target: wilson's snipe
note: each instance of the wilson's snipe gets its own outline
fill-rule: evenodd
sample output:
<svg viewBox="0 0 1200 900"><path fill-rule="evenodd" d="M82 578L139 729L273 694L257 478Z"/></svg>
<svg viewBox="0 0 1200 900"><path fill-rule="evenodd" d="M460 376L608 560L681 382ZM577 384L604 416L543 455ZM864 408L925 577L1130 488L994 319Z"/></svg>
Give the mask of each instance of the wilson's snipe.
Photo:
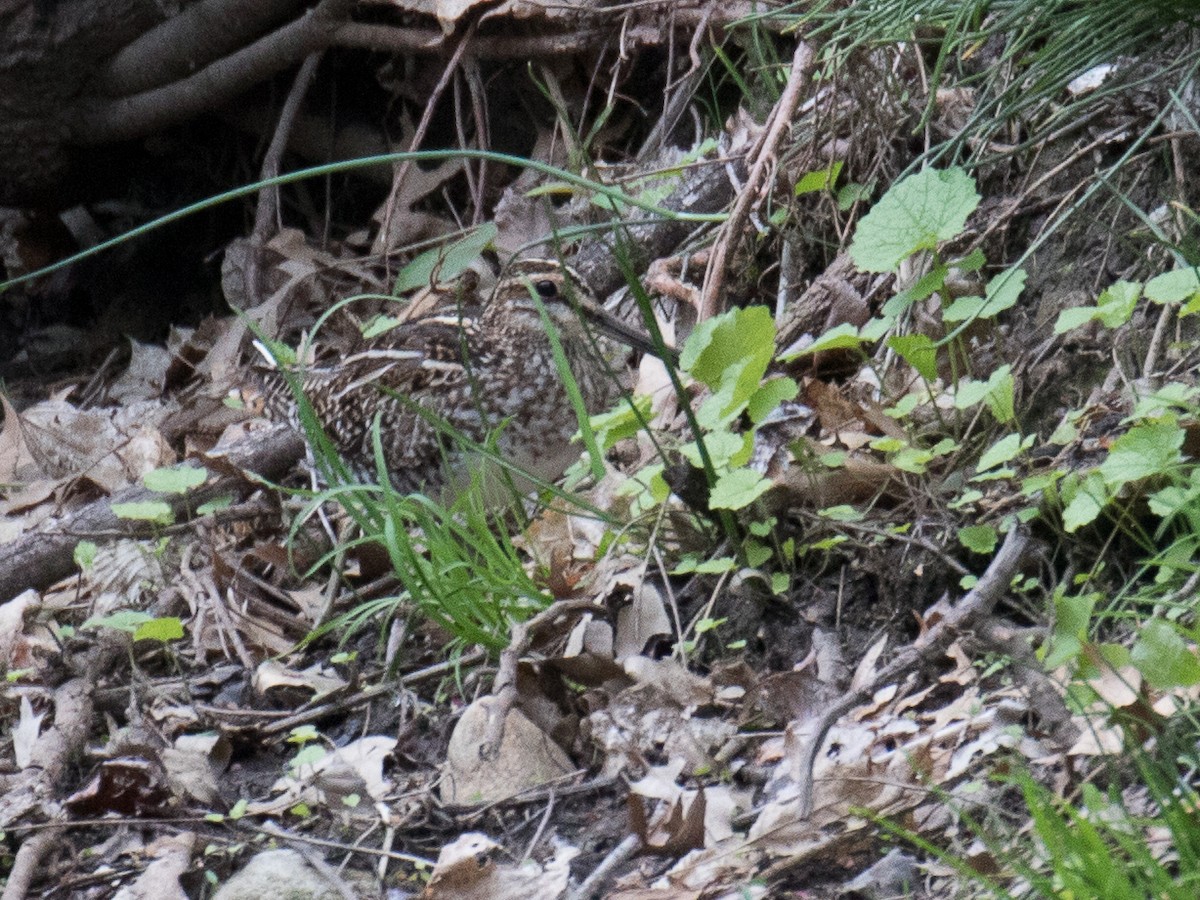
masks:
<svg viewBox="0 0 1200 900"><path fill-rule="evenodd" d="M607 360L613 357L614 344L589 334L583 322L590 321L623 343L644 348L646 340L606 314L574 273L555 261L525 260L512 264L482 309L461 303L403 323L329 368L300 370L296 377L323 428L346 461L360 474L376 472L372 430L378 416L383 456L392 482L399 491L438 491L447 484L463 485L469 478L473 462L450 433L455 432L478 444L495 431L497 455L541 480L557 479L581 451L570 442L579 425L555 361L535 294L553 326L589 413L601 411L615 396L618 388ZM293 424L298 424L291 392L280 373L272 373L265 390L268 407L287 407Z"/></svg>

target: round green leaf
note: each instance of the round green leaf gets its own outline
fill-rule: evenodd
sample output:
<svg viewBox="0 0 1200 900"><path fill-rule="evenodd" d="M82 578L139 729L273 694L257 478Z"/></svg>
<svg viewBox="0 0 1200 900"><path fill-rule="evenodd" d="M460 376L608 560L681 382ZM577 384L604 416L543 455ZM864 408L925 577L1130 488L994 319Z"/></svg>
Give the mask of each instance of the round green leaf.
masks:
<svg viewBox="0 0 1200 900"><path fill-rule="evenodd" d="M981 200L972 177L960 168L941 170L927 168L903 179L892 186L859 224L849 252L856 265L865 272L891 272L906 258L919 250L935 250L940 242L951 239L961 232L969 215L975 210Z"/></svg>

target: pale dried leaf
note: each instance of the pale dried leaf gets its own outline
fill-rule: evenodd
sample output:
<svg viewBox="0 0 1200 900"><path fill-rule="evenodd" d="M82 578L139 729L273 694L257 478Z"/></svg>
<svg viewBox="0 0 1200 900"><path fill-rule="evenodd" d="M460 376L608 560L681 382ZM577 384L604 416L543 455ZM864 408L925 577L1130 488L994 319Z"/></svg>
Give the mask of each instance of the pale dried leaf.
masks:
<svg viewBox="0 0 1200 900"><path fill-rule="evenodd" d="M315 625L327 609L328 603L325 589L315 586L311 586L306 588L286 591L287 595L296 605L301 615L310 623Z"/></svg>
<svg viewBox="0 0 1200 900"><path fill-rule="evenodd" d="M630 793L651 799L674 801L680 797L684 789L676 783L684 767L684 760L680 758L669 761L666 765L648 767L646 774L629 785Z"/></svg>
<svg viewBox="0 0 1200 900"><path fill-rule="evenodd" d="M107 391L108 400L113 403L125 403L147 400L159 397L165 387L167 370L171 362L171 356L165 348L157 344L145 344L130 338L131 352L130 362L121 376L114 381Z"/></svg>
<svg viewBox="0 0 1200 900"><path fill-rule="evenodd" d="M694 772L714 765L712 754L736 734L736 723L721 717L703 717L692 715L688 710L663 702L660 694L636 685L619 693L608 706L591 714L587 719L592 740L604 753L604 774L611 775L643 767L648 753L671 760L683 759L685 771Z"/></svg>
<svg viewBox="0 0 1200 900"><path fill-rule="evenodd" d="M175 461L174 453L157 428L168 411L162 404L145 402L132 404L112 410L80 410L61 400L49 400L29 408L22 415L23 430L28 447L44 470L53 477L84 476L109 493L138 480L147 472Z"/></svg>
<svg viewBox="0 0 1200 900"><path fill-rule="evenodd" d="M310 690L315 698L346 687L346 681L317 662L303 671L290 669L273 659L268 659L259 664L255 671L253 685L256 692L262 695L281 688Z"/></svg>
<svg viewBox="0 0 1200 900"><path fill-rule="evenodd" d="M149 862L133 884L124 886L113 895L113 900L187 900L188 896L180 884L180 878L189 870L197 838L193 832L183 832L165 836L155 841L137 855L142 859L149 859Z"/></svg>
<svg viewBox="0 0 1200 900"><path fill-rule="evenodd" d="M13 729L12 740L15 761L18 769L23 769L30 765L32 758L32 751L39 735L41 723L46 716L45 712L39 714L35 713L28 696L22 695L20 702L20 715L17 723Z"/></svg>
<svg viewBox="0 0 1200 900"><path fill-rule="evenodd" d="M498 847L488 836L477 833L466 833L441 850L425 891L421 894L422 900L528 900L532 898L553 900L564 895L569 883L569 863L579 852L576 848L556 842L553 856L542 865L528 859L522 865L497 865L491 856Z"/></svg>
<svg viewBox="0 0 1200 900"><path fill-rule="evenodd" d="M290 849L278 849L259 852L239 871L222 884L213 896L213 900L264 900L275 897L292 897L310 900L343 900L348 896L354 896L349 886L338 880L331 868L319 872L297 851Z"/></svg>
<svg viewBox="0 0 1200 900"><path fill-rule="evenodd" d="M454 804L488 803L503 800L571 773L576 769L562 749L518 709L508 711L499 748L493 760L485 760L480 752L487 736L488 724L498 701L491 696L473 702L464 712L451 735L440 789L443 802Z"/></svg>
<svg viewBox="0 0 1200 900"><path fill-rule="evenodd" d="M37 592L31 589L23 592L0 606L0 670L11 671L27 667L31 662L26 633L26 617L35 614L41 607L41 601Z"/></svg>
<svg viewBox="0 0 1200 900"><path fill-rule="evenodd" d="M367 736L327 754L315 762L298 766L294 774L280 779L273 785L273 791L284 791L284 803L290 804L301 798L311 803L333 804L354 794L368 796L374 800L382 799L393 787L392 782L384 776L383 765L396 746L396 739L379 736Z"/></svg>
<svg viewBox="0 0 1200 900"><path fill-rule="evenodd" d="M844 885L844 890L868 898L904 897L917 881L918 875L916 858L898 849L893 849L881 859Z"/></svg>
<svg viewBox="0 0 1200 900"><path fill-rule="evenodd" d="M217 772L206 754L199 752L168 747L161 751L160 758L166 773L168 785L173 795L186 801L194 800L209 807L216 806L220 801L220 792Z"/></svg>
<svg viewBox="0 0 1200 900"><path fill-rule="evenodd" d="M657 660L642 656L630 656L623 661L624 672L642 687L650 689L681 708L687 709L711 702L714 696L713 686L709 680L690 672L678 661L669 659Z"/></svg>
<svg viewBox="0 0 1200 900"><path fill-rule="evenodd" d="M32 453L25 440L20 418L6 397L0 393L0 410L3 414L3 425L0 429L0 486L27 481L37 476L38 466Z"/></svg>
<svg viewBox="0 0 1200 900"><path fill-rule="evenodd" d="M762 855L752 847L740 847L733 841L687 853L661 878L649 889L631 884L627 890L619 890L606 894L607 900L697 900L710 897L722 900L762 900L772 895L770 886L753 878Z"/></svg>
<svg viewBox="0 0 1200 900"><path fill-rule="evenodd" d="M435 0L435 14L445 34L449 35L453 33L459 21L473 9L493 3L496 0Z"/></svg>
<svg viewBox="0 0 1200 900"><path fill-rule="evenodd" d="M1142 679L1141 673L1131 663L1116 670L1105 664L1098 676L1088 679L1087 683L1097 694L1104 707L1123 708L1139 702Z"/></svg>
<svg viewBox="0 0 1200 900"><path fill-rule="evenodd" d="M887 636L883 635L863 655L856 669L849 688L851 693L856 692L872 682L875 676L876 664L887 643Z"/></svg>
<svg viewBox="0 0 1200 900"><path fill-rule="evenodd" d="M0 504L0 514L7 517L34 510L52 496L62 483L58 480L38 479L28 483L18 491L9 495L7 499ZM11 537L7 535L0 539L0 543L13 539L23 531L34 526L35 522L19 523L14 521L10 523L18 527L16 531Z"/></svg>
<svg viewBox="0 0 1200 900"><path fill-rule="evenodd" d="M631 602L618 611L617 618L614 653L617 660L641 654L652 637L660 635L671 635L673 630L662 595L652 583L642 580L634 587Z"/></svg>
<svg viewBox="0 0 1200 900"><path fill-rule="evenodd" d="M1109 724L1085 717L1075 717L1080 729L1080 736L1076 742L1067 752L1067 756L1108 756L1122 753L1126 744L1124 729L1118 725Z"/></svg>
<svg viewBox="0 0 1200 900"><path fill-rule="evenodd" d="M93 613L98 616L107 615L119 609L143 607L143 599L163 587L166 581L161 558L152 542L127 539L99 544L92 565L81 575L81 590L92 597Z"/></svg>

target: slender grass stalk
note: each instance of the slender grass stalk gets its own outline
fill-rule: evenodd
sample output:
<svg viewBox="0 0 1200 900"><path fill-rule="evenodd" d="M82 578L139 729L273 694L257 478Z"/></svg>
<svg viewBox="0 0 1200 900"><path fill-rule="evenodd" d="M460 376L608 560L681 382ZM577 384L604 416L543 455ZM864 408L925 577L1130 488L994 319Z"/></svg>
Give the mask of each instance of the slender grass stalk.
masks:
<svg viewBox="0 0 1200 900"><path fill-rule="evenodd" d="M226 202L256 193L265 187L277 186L363 167L409 161L417 162L456 159L486 160L524 168L557 178L571 186L596 193L620 205L632 207L669 220L701 223L724 221L724 214L707 214L673 211L639 199L620 190L540 161L485 150L458 149L390 153L310 167L241 186L180 208L124 233L50 265L0 283L0 292L22 283L51 273L161 227Z"/></svg>

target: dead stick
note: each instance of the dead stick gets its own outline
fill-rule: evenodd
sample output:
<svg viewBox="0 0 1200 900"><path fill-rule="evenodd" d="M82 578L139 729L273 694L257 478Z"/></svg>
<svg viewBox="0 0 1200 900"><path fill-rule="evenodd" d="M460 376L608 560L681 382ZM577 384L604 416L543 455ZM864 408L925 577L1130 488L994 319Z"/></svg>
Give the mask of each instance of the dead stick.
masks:
<svg viewBox="0 0 1200 900"><path fill-rule="evenodd" d="M882 686L893 683L928 659L939 656L963 630L978 623L988 615L1007 589L1024 558L1029 539L1023 530L1015 527L1009 534L987 570L968 594L950 609L948 614L906 648L868 683L839 700L818 720L815 730L802 749L799 768L798 788L800 821L808 819L812 811L813 795L813 768L816 756L830 728L844 715L858 705L865 702Z"/></svg>
<svg viewBox="0 0 1200 900"><path fill-rule="evenodd" d="M69 762L79 756L90 732L93 714L92 694L96 679L95 666L91 674L71 679L59 687L54 694L54 724L37 737L30 752L30 762L6 788L0 807L0 821L13 821L26 808L42 803L46 797L52 797L63 777ZM43 873L42 861L58 842L62 826L57 824L25 841L16 853L11 871L0 900L23 900L38 875ZM108 652L102 647L92 650L92 658L98 661L108 657Z"/></svg>
<svg viewBox="0 0 1200 900"><path fill-rule="evenodd" d="M441 97L458 67L467 48L473 39L478 23L477 19L470 24L458 43L441 76L427 102L421 118L406 152L412 153L420 148L433 117L434 111ZM390 250L393 217L396 211L395 205L400 193L401 187L412 165L412 160L404 160L397 168L387 202L380 231L380 240L384 243L383 250Z"/></svg>
<svg viewBox="0 0 1200 900"><path fill-rule="evenodd" d="M593 900L618 868L634 857L641 848L642 840L635 835L629 835L614 848L594 871L581 883L577 889L568 895L568 900Z"/></svg>
<svg viewBox="0 0 1200 900"><path fill-rule="evenodd" d="M623 255L635 272L644 272L652 260L671 252L689 236L696 227L694 222L667 219L659 222L625 225L610 233L590 238L584 241L571 263L597 296L606 297L626 283L617 260ZM743 159L706 161L685 171L680 184L662 204L663 209L701 213L715 213L725 208L734 196L733 186L727 176L725 163L729 163L741 178L745 171ZM637 212L634 217L643 217L643 213Z"/></svg>
<svg viewBox="0 0 1200 900"><path fill-rule="evenodd" d="M355 0L322 0L313 9L235 53L214 62L189 77L82 111L72 125L72 139L82 147L133 139L187 119L232 100L257 82L328 46L333 36L348 17Z"/></svg>
<svg viewBox="0 0 1200 900"><path fill-rule="evenodd" d="M762 140L752 153L754 160L749 176L738 197L729 218L723 225L710 258L698 318L702 321L715 314L724 278L724 270L730 247L738 238L758 195L766 174L768 163L775 158L775 152L798 107L803 89L810 81L815 55L810 45L802 39L798 44L793 58L791 72L785 89L773 111L768 129Z"/></svg>
<svg viewBox="0 0 1200 900"><path fill-rule="evenodd" d="M128 96L156 88L186 77L216 60L236 51L244 45L293 16L302 4L299 0L259 0L251 4L243 0L199 0L138 37L112 56L97 74L91 86L91 93L108 97Z"/></svg>
<svg viewBox="0 0 1200 900"><path fill-rule="evenodd" d="M513 626L509 645L501 654L496 678L493 687L493 694L498 701L489 709L489 717L484 740L480 748L480 756L486 760L494 760L499 752L507 715L517 699L517 669L521 657L528 649L533 634L541 627L559 617L577 612L597 612L601 610L592 600L563 600L555 603L527 621Z"/></svg>
<svg viewBox="0 0 1200 900"><path fill-rule="evenodd" d="M59 841L63 826L55 826L25 840L17 851L0 900L24 900L33 884L34 880L41 871L44 858Z"/></svg>
<svg viewBox="0 0 1200 900"><path fill-rule="evenodd" d="M29 588L41 590L75 571L73 553L81 535L101 533L135 537L154 536L154 526L149 522L119 518L112 512L112 504L157 500L168 503L178 519L199 505L226 494L245 496L257 487L249 479L228 476L219 478L185 495L163 495L138 486L129 487L108 498L92 502L57 525L53 530L27 534L11 544L0 546L0 603ZM300 460L305 450L301 435L289 429L277 429L241 442L220 459L232 466L271 480L279 479Z"/></svg>
<svg viewBox="0 0 1200 900"><path fill-rule="evenodd" d="M281 110L273 137L264 157L260 172L260 180L265 182L275 178L279 173L283 155L288 146L293 128L304 98L314 78L323 53L319 51L311 54L306 58L295 78ZM278 185L268 184L260 190L245 273L246 307L257 306L261 300L261 272L262 250L272 235L280 204ZM246 326L245 319L238 323L244 333ZM274 328L267 332L274 337Z"/></svg>

